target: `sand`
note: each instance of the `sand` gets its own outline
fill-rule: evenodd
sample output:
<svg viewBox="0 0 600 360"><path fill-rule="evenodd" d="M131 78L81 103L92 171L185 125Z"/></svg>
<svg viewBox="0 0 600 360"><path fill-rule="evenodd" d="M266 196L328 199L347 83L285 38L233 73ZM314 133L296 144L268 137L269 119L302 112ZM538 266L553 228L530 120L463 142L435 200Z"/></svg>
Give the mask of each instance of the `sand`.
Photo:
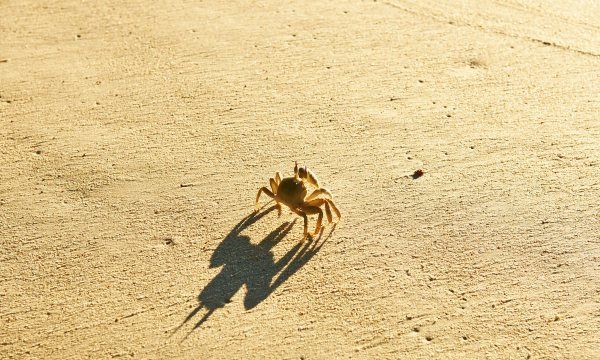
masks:
<svg viewBox="0 0 600 360"><path fill-rule="evenodd" d="M383 359L599 359L600 353L600 4L595 1L313 1L62 1L1 0L0 15L0 359L136 358ZM278 171L290 177L296 160L313 170L342 212L342 220L311 240L302 242L303 220L285 208L280 217L262 197L262 211L252 216L255 194Z"/></svg>

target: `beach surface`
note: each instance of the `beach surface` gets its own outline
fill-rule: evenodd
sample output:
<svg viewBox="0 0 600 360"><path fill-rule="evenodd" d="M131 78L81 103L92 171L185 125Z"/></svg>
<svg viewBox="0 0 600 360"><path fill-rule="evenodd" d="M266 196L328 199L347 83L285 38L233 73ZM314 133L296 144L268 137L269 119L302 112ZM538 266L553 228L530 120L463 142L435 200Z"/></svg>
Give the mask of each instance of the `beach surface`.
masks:
<svg viewBox="0 0 600 360"><path fill-rule="evenodd" d="M376 359L599 359L600 341L600 3L596 1L445 0L309 1L142 1L0 0L0 359L174 359ZM256 192L278 172L291 177L295 160L311 169L333 196L342 216L337 225L327 224L320 235L302 242L304 220L285 208L280 216L263 194L260 212L253 214ZM311 215L308 229L313 231L317 216Z"/></svg>

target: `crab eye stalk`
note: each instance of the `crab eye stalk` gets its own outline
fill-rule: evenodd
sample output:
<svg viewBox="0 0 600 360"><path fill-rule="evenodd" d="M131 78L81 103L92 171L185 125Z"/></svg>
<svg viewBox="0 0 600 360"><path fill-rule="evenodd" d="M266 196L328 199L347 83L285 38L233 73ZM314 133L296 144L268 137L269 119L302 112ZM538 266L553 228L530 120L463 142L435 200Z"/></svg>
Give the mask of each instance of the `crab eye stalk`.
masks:
<svg viewBox="0 0 600 360"><path fill-rule="evenodd" d="M298 174L301 179L306 179L307 177L308 171L306 167L306 166L304 167L300 167L298 170Z"/></svg>
<svg viewBox="0 0 600 360"><path fill-rule="evenodd" d="M298 175L298 170L299 172L298 168L297 161L295 161L294 174L294 175L297 179Z"/></svg>

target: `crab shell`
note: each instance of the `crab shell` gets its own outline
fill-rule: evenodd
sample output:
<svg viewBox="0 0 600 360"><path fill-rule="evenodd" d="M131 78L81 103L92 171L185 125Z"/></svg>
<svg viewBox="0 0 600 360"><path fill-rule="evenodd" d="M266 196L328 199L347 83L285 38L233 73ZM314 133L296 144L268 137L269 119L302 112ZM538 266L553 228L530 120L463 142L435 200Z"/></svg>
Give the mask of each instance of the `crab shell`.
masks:
<svg viewBox="0 0 600 360"><path fill-rule="evenodd" d="M292 177L282 179L278 187L276 196L281 202L285 203L290 206L297 207L302 205L306 196L308 191L304 182L303 179Z"/></svg>

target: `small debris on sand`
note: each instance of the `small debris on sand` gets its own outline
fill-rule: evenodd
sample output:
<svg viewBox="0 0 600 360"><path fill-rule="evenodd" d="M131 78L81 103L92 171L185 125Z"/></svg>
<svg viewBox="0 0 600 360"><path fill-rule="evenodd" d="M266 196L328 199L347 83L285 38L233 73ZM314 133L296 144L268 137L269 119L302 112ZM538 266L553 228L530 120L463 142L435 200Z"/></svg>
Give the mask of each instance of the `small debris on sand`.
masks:
<svg viewBox="0 0 600 360"><path fill-rule="evenodd" d="M421 169L416 170L412 175L411 174L412 179L416 179L424 175L424 171Z"/></svg>

